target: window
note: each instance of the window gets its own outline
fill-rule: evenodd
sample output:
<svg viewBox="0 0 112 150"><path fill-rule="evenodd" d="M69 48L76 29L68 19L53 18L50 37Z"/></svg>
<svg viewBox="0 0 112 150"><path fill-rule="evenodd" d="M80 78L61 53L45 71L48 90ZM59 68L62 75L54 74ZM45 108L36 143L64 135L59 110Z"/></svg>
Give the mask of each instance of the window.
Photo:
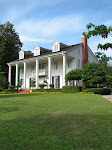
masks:
<svg viewBox="0 0 112 150"><path fill-rule="evenodd" d="M31 68L31 72L35 71L34 70L34 65L32 65Z"/></svg>
<svg viewBox="0 0 112 150"><path fill-rule="evenodd" d="M54 69L58 69L58 67L57 62L54 62Z"/></svg>
<svg viewBox="0 0 112 150"><path fill-rule="evenodd" d="M68 68L71 67L71 60L72 59L68 60Z"/></svg>
<svg viewBox="0 0 112 150"><path fill-rule="evenodd" d="M52 44L53 48L52 52L55 52L60 51L60 43L58 41L54 41L56 42L52 42L54 43Z"/></svg>
<svg viewBox="0 0 112 150"><path fill-rule="evenodd" d="M78 49L78 54L80 57L80 49Z"/></svg>
<svg viewBox="0 0 112 150"><path fill-rule="evenodd" d="M42 65L42 69L46 68L45 67L43 63Z"/></svg>
<svg viewBox="0 0 112 150"><path fill-rule="evenodd" d="M80 59L78 59L78 68L80 68Z"/></svg>
<svg viewBox="0 0 112 150"><path fill-rule="evenodd" d="M39 66L39 70L44 69L45 69L46 65L47 64L40 64Z"/></svg>

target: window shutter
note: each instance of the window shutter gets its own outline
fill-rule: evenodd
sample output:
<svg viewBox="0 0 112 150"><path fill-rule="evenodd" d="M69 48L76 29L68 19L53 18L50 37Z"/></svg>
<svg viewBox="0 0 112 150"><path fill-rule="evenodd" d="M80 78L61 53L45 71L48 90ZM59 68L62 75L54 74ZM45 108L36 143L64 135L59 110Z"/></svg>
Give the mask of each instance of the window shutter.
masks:
<svg viewBox="0 0 112 150"><path fill-rule="evenodd" d="M52 84L54 84L54 75L52 78Z"/></svg>
<svg viewBox="0 0 112 150"><path fill-rule="evenodd" d="M60 88L60 76L58 76L58 88Z"/></svg>

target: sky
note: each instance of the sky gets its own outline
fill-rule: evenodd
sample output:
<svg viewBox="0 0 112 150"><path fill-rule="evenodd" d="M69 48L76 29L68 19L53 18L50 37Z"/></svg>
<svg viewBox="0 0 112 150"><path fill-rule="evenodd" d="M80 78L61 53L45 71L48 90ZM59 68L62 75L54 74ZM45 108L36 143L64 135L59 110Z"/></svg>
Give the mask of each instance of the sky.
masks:
<svg viewBox="0 0 112 150"><path fill-rule="evenodd" d="M107 26L112 26L112 1L110 0L0 0L0 24L4 24L8 21L13 24L16 31L19 35L20 39L23 44L22 50L29 50L33 51L33 50L35 46L40 46L45 48L52 49L52 44L55 40L63 43L69 45L78 44L76 43L81 43L81 40L82 32L87 32L87 30L86 26L88 23L92 23L96 25L100 25L103 24ZM112 36L109 36L108 39L103 39L99 36L96 37L93 37L89 39L88 40L88 45L94 53L98 51L102 52L106 52L107 56L112 56L112 52L111 48L106 51L97 50L97 46L99 42L103 44L107 42L111 42L112 40Z"/></svg>

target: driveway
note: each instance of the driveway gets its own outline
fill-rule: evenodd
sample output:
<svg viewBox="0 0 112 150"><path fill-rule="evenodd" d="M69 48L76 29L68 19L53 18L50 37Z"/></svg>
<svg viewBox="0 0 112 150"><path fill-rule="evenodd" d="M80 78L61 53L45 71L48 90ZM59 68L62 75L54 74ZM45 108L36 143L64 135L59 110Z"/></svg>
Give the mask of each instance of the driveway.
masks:
<svg viewBox="0 0 112 150"><path fill-rule="evenodd" d="M103 97L112 102L112 95L103 95Z"/></svg>

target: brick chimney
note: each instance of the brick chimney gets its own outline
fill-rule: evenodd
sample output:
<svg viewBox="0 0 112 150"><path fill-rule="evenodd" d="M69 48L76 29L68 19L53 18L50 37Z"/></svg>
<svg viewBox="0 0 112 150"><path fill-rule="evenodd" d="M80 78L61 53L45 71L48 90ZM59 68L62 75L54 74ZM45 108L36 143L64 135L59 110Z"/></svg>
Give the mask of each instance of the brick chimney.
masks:
<svg viewBox="0 0 112 150"><path fill-rule="evenodd" d="M86 39L83 35L81 39L83 44L82 47L82 54L83 58L82 63L82 68L83 66L83 65L87 63L88 61L88 50L87 41L87 37Z"/></svg>

